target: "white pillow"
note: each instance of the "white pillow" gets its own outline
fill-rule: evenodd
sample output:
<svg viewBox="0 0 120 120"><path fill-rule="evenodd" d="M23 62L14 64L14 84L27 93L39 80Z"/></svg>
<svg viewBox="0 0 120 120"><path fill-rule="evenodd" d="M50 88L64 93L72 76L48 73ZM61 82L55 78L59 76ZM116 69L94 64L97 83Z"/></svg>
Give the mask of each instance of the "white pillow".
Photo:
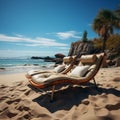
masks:
<svg viewBox="0 0 120 120"><path fill-rule="evenodd" d="M56 67L55 67L53 71L57 73L58 73L62 72L65 68L65 65L60 65Z"/></svg>
<svg viewBox="0 0 120 120"><path fill-rule="evenodd" d="M89 66L87 65L85 66L79 66L75 67L71 73L69 74L73 76L83 77L88 70Z"/></svg>

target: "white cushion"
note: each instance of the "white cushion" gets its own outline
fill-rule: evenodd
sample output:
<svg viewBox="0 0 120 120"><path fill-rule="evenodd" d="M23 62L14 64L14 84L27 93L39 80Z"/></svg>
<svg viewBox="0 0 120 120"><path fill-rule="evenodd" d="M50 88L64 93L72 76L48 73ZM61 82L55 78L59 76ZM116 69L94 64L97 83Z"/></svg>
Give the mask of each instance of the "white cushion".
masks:
<svg viewBox="0 0 120 120"><path fill-rule="evenodd" d="M66 65L68 62L68 64L72 62L73 58L70 56L66 57L65 58L64 56L63 61Z"/></svg>
<svg viewBox="0 0 120 120"><path fill-rule="evenodd" d="M79 66L75 67L71 73L69 74L72 76L74 76L83 77L88 70L89 66L87 65L85 66Z"/></svg>
<svg viewBox="0 0 120 120"><path fill-rule="evenodd" d="M60 65L56 67L55 67L53 71L57 73L58 73L62 72L65 68L65 65Z"/></svg>
<svg viewBox="0 0 120 120"><path fill-rule="evenodd" d="M80 59L81 62L84 63L94 63L95 62L97 58L95 54L91 54L93 55L82 55Z"/></svg>

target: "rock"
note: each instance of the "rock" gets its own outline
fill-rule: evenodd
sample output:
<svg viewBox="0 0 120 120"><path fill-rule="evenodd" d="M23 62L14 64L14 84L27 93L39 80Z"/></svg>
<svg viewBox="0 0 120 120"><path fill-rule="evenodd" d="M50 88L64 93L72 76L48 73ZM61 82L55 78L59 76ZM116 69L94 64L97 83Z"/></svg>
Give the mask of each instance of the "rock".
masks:
<svg viewBox="0 0 120 120"><path fill-rule="evenodd" d="M44 61L47 62L55 62L55 59L48 56L46 57L44 57Z"/></svg>
<svg viewBox="0 0 120 120"><path fill-rule="evenodd" d="M79 57L84 54L93 54L94 52L94 47L93 43L89 41L90 42L84 42L79 41L72 43L68 54L68 56L78 55L77 56Z"/></svg>
<svg viewBox="0 0 120 120"><path fill-rule="evenodd" d="M115 65L116 67L120 66L120 57L116 59L116 64Z"/></svg>
<svg viewBox="0 0 120 120"><path fill-rule="evenodd" d="M54 57L59 58L64 58L66 56L63 54L59 53L54 55L56 56Z"/></svg>
<svg viewBox="0 0 120 120"><path fill-rule="evenodd" d="M107 67L111 66L115 66L116 62L115 60L106 60L106 63Z"/></svg>
<svg viewBox="0 0 120 120"><path fill-rule="evenodd" d="M63 57L65 57L65 55L59 53L55 55L56 58L49 57L49 56L44 57L40 57L34 56L30 58L32 59L43 59L45 63L46 62L55 62L55 64L61 64L63 61ZM39 64L33 64L37 66ZM27 66L27 64L24 65Z"/></svg>
<svg viewBox="0 0 120 120"><path fill-rule="evenodd" d="M116 58L118 54L117 52L108 52L107 56L107 60L108 59L112 60Z"/></svg>
<svg viewBox="0 0 120 120"><path fill-rule="evenodd" d="M56 62L55 58L50 57L48 56L44 57L32 56L31 59L43 59L45 63L46 62ZM33 64L36 65L38 64Z"/></svg>
<svg viewBox="0 0 120 120"><path fill-rule="evenodd" d="M84 101L83 99L81 103L87 105L91 102L87 99L84 99Z"/></svg>
<svg viewBox="0 0 120 120"><path fill-rule="evenodd" d="M0 68L1 70L5 70L5 68Z"/></svg>
<svg viewBox="0 0 120 120"><path fill-rule="evenodd" d="M112 66L113 64L112 60L106 60L107 66Z"/></svg>
<svg viewBox="0 0 120 120"><path fill-rule="evenodd" d="M0 68L0 70L5 70L5 68Z"/></svg>
<svg viewBox="0 0 120 120"><path fill-rule="evenodd" d="M31 59L44 59L44 57L32 56Z"/></svg>
<svg viewBox="0 0 120 120"><path fill-rule="evenodd" d="M63 60L63 58L56 58L55 60L55 64L62 64Z"/></svg>

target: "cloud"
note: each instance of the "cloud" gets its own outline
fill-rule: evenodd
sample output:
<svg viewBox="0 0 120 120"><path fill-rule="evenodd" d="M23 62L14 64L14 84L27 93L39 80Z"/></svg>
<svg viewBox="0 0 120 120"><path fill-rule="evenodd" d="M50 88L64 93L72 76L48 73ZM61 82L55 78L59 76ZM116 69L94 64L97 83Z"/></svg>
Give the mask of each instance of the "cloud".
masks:
<svg viewBox="0 0 120 120"><path fill-rule="evenodd" d="M62 43L58 42L54 39L45 38L41 37L37 37L33 39L33 38L24 37L23 35L16 34L16 36L10 36L2 34L0 34L0 41L9 42L17 42L22 43L20 42L24 43L22 42L26 43L23 45L30 46L67 46L67 44Z"/></svg>
<svg viewBox="0 0 120 120"><path fill-rule="evenodd" d="M60 32L56 33L57 35L60 39L65 39L63 40L71 38L76 38L80 39L82 37L77 35L81 33L74 31L67 31L65 32Z"/></svg>
<svg viewBox="0 0 120 120"><path fill-rule="evenodd" d="M23 41L23 38L19 37L14 37L16 36L12 37L14 36L9 36L2 34L0 34L0 41L13 42L18 42Z"/></svg>
<svg viewBox="0 0 120 120"><path fill-rule="evenodd" d="M18 37L25 37L21 34L14 33L12 34Z"/></svg>
<svg viewBox="0 0 120 120"><path fill-rule="evenodd" d="M92 27L93 24L91 23L89 23L88 26Z"/></svg>

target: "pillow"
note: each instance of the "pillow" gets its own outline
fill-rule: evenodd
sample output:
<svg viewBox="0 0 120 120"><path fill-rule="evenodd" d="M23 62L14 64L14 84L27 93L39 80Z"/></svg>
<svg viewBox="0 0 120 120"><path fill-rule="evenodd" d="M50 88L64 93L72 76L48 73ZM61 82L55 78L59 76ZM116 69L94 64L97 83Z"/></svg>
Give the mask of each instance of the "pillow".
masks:
<svg viewBox="0 0 120 120"><path fill-rule="evenodd" d="M65 68L65 65L60 65L56 67L55 67L53 71L57 73L58 73L62 72Z"/></svg>
<svg viewBox="0 0 120 120"><path fill-rule="evenodd" d="M84 63L94 63L96 61L97 57L94 53L93 55L82 55L80 59L81 62Z"/></svg>
<svg viewBox="0 0 120 120"><path fill-rule="evenodd" d="M96 65L97 64L94 64L90 66L88 70L90 70L95 69Z"/></svg>
<svg viewBox="0 0 120 120"><path fill-rule="evenodd" d="M74 68L76 69L72 69L74 70L69 74L73 76L83 77L86 73L88 70L89 66L87 65L85 66L78 66Z"/></svg>
<svg viewBox="0 0 120 120"><path fill-rule="evenodd" d="M69 63L74 59L70 56L66 57L65 58L64 56L63 61L65 64Z"/></svg>

